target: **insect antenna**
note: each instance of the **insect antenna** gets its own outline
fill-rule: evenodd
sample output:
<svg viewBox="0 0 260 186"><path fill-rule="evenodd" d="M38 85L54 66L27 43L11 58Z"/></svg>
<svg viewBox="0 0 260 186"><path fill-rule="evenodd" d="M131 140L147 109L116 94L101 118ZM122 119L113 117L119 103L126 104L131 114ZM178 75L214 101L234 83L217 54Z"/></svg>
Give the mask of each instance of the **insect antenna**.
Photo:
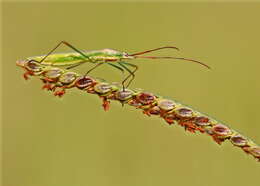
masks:
<svg viewBox="0 0 260 186"><path fill-rule="evenodd" d="M136 58L140 58L155 59L174 59L188 61L196 63L206 67L209 69L211 69L209 68L211 67L206 64L202 62L191 59L179 57L164 57L150 56L135 56Z"/></svg>
<svg viewBox="0 0 260 186"><path fill-rule="evenodd" d="M164 49L170 48L174 49L179 50L179 48L172 46L163 46L165 47L161 47L153 49L140 52L134 53L135 54L130 54L130 56L134 56L143 54L148 53L159 50Z"/></svg>

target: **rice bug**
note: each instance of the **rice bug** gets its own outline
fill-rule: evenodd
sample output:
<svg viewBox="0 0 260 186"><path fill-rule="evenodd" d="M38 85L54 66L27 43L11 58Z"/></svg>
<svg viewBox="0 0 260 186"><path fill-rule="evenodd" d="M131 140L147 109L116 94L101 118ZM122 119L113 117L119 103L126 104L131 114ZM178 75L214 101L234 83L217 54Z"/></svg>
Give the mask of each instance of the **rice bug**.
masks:
<svg viewBox="0 0 260 186"><path fill-rule="evenodd" d="M127 88L135 78L135 74L138 69L137 65L125 61L138 58L155 59L169 59L182 60L196 63L204 66L210 68L209 66L199 61L191 59L179 57L175 57L163 56L164 57L156 56L141 56L144 54L168 48L179 50L177 47L171 46L166 46L140 52L129 54L126 52L122 52L115 50L111 49L107 49L88 51L82 51L76 48L69 43L65 41L61 41L58 45L53 48L48 54L44 56L40 56L30 57L26 59L30 62L42 63L42 65L55 66L65 66L67 70L73 68L85 63L93 63L96 65L87 71L85 75L89 74L92 71L103 64L107 64L121 71L122 72L126 71L129 73L126 77L122 82L123 89ZM74 52L68 53L53 53L58 47L62 45L63 44L74 50ZM129 78L131 78L126 85L125 84ZM129 68L133 68L132 70Z"/></svg>

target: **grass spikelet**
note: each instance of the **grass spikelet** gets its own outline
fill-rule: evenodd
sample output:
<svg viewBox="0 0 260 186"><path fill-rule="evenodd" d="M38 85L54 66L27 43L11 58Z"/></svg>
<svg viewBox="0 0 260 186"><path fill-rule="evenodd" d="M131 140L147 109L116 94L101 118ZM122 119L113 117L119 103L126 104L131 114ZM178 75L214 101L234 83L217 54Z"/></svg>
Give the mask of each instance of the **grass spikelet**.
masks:
<svg viewBox="0 0 260 186"><path fill-rule="evenodd" d="M89 76L83 76L74 72L40 64L38 63L27 61L18 61L17 65L21 67L25 70L24 77L27 80L31 76L36 76L40 78L44 84L42 88L52 92L56 96L60 97L64 95L68 89L75 88L87 93L96 95L101 98L103 107L105 111L109 110L110 101L113 100L136 108L142 110L143 113L148 116L157 116L161 118L171 125L176 123L182 127L187 131L194 133L197 132L204 133L212 137L212 138L218 145L225 141L229 141L236 147L240 148L246 153L251 155L259 161L260 161L260 147L251 140L245 137L229 127L203 114L173 100L166 99L152 93L139 90L131 90L127 89L123 90L120 86L99 80Z"/></svg>

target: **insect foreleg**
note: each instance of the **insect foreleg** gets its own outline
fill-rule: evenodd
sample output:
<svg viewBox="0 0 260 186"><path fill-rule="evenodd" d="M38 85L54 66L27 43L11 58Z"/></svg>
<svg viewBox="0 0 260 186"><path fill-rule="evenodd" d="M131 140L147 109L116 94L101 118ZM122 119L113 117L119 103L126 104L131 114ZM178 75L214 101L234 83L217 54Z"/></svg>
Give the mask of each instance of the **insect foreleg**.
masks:
<svg viewBox="0 0 260 186"><path fill-rule="evenodd" d="M87 56L82 52L67 42L65 41L61 41L58 45L53 48L46 56L41 59L40 64L42 62L52 53L62 44L64 44L75 51L83 56L88 59L90 58Z"/></svg>
<svg viewBox="0 0 260 186"><path fill-rule="evenodd" d="M135 77L135 73L138 69L138 66L130 63L124 62L119 62L120 65L126 70L130 73L122 82L123 88L124 89L128 87L129 87L129 86L134 79ZM135 68L132 72L128 67L124 66L127 65ZM132 77L126 86L124 85L125 83L130 77Z"/></svg>

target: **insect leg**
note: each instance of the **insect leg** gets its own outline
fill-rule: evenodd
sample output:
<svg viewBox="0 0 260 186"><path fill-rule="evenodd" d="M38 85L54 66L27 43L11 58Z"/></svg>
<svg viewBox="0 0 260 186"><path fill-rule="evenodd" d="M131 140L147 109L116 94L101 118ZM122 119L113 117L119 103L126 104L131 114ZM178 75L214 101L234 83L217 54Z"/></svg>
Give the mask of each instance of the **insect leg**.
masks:
<svg viewBox="0 0 260 186"><path fill-rule="evenodd" d="M118 69L123 73L124 73L124 69L116 65L111 63L106 63L109 65Z"/></svg>
<svg viewBox="0 0 260 186"><path fill-rule="evenodd" d="M114 64L110 63L106 63L107 64L118 69L123 73L124 73L124 69ZM96 65L88 71L85 75L89 74L90 72L98 67L103 64L105 63L98 63L97 65ZM81 64L76 64L78 65L74 65L77 66ZM72 68L75 66L71 67ZM70 68L69 66L68 68Z"/></svg>
<svg viewBox="0 0 260 186"><path fill-rule="evenodd" d="M135 78L135 74L138 69L138 66L127 62L123 62L123 64L133 67L135 68L133 69L135 70L131 71L132 79L128 82L127 87L129 87L129 86L134 79Z"/></svg>
<svg viewBox="0 0 260 186"><path fill-rule="evenodd" d="M69 43L65 41L61 41L58 45L53 48L48 54L47 52L47 55L41 59L40 64L42 62L52 53L62 44L66 45L67 46L83 56L88 59L90 58L87 56L82 52L73 46Z"/></svg>
<svg viewBox="0 0 260 186"><path fill-rule="evenodd" d="M85 73L85 77L87 75L92 71L103 64L105 63L99 63L97 64L92 68Z"/></svg>
<svg viewBox="0 0 260 186"><path fill-rule="evenodd" d="M124 89L128 87L129 87L129 86L134 79L135 77L135 73L138 69L138 66L130 63L124 62L119 62L120 65L126 70L130 73L122 82L123 88ZM127 65L135 68L132 72L128 67L124 66ZM128 83L127 86L124 85L125 83L130 77L132 77Z"/></svg>

